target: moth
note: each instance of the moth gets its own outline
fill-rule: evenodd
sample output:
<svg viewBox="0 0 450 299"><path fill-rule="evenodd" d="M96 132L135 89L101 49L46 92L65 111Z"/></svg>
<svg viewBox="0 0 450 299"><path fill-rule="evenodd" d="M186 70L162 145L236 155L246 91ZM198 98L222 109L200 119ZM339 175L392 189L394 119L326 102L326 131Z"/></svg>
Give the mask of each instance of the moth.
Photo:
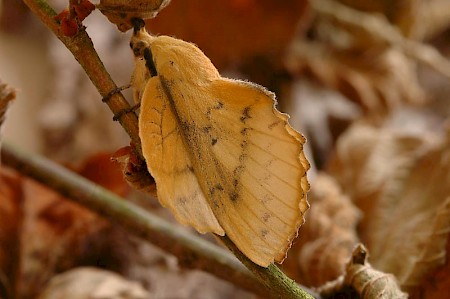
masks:
<svg viewBox="0 0 450 299"><path fill-rule="evenodd" d="M267 267L270 263L283 261L299 228L304 222L304 215L309 206L306 197L309 186L306 175L309 165L303 151L305 138L288 124L288 116L276 110L275 95L261 86L249 82L223 78L207 56L196 45L168 36L152 36L145 31L144 21L136 22L130 45L135 57L135 68L132 80L135 101L140 103L139 128L143 153L149 171L156 181L158 199L163 206L169 209L180 223L194 227L200 234L209 232L222 236L226 234L249 259L260 266Z"/></svg>

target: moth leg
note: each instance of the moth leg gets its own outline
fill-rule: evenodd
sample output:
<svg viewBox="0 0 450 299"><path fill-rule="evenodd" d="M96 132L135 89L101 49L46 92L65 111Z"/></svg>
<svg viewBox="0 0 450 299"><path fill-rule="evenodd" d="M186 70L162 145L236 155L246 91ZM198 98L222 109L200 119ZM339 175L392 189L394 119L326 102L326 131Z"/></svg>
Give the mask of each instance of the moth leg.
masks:
<svg viewBox="0 0 450 299"><path fill-rule="evenodd" d="M110 100L112 96L118 93L131 87L132 84L130 82L129 84L122 86L116 88L110 91L107 95L102 98L102 102L106 103Z"/></svg>
<svg viewBox="0 0 450 299"><path fill-rule="evenodd" d="M129 113L133 113L138 109L140 108L140 103L136 103L136 104L128 108L122 110L117 113L113 116L113 121L117 121L124 115Z"/></svg>

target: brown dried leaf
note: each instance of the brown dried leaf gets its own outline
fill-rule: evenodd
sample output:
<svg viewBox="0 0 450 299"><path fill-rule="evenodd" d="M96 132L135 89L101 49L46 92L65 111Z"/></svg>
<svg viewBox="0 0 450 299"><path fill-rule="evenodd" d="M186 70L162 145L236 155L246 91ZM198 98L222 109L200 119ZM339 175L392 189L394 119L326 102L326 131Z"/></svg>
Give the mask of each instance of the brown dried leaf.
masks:
<svg viewBox="0 0 450 299"><path fill-rule="evenodd" d="M422 135L412 136L385 128L381 129L359 124L355 126L338 141L335 161L332 165L331 170L343 187L364 214L360 229L360 236L371 251L373 264L377 269L394 274L402 287L409 291L420 286L428 275L445 261L446 252L445 247L450 230L449 204L450 188L450 165L448 141L438 143Z"/></svg>
<svg viewBox="0 0 450 299"><path fill-rule="evenodd" d="M319 293L324 297L328 297L334 294L344 291L346 287L350 287L354 289L362 299L404 299L409 298L407 294L402 292L399 287L395 278L392 274L387 274L374 269L367 261L367 250L362 244L358 244L353 251L352 256L346 267L345 272L342 276L318 289Z"/></svg>
<svg viewBox="0 0 450 299"><path fill-rule="evenodd" d="M19 259L18 250L19 252L19 239L18 237L22 220L22 203L21 180L19 176L7 171L3 168L0 168L0 217L1 221L0 230L0 298L12 298L16 282L17 266Z"/></svg>
<svg viewBox="0 0 450 299"><path fill-rule="evenodd" d="M386 17L388 21L400 29L403 35L408 36L416 36L421 28L417 28L424 24L418 24L418 17L423 6L428 6L426 5L422 5L421 1L412 0L367 0L363 1L355 0L339 0L337 1L349 7L362 11L380 14Z"/></svg>
<svg viewBox="0 0 450 299"><path fill-rule="evenodd" d="M424 94L418 82L413 63L402 53L394 48L389 48L382 51L375 50L360 52L349 50L332 49L327 45L315 42L308 42L297 41L292 46L286 61L288 69L296 75L307 74L318 80L329 88L336 89L349 99L361 105L367 112L380 113L385 113L399 107L404 103L418 104L423 102Z"/></svg>
<svg viewBox="0 0 450 299"><path fill-rule="evenodd" d="M373 251L377 254L376 265L381 269L396 274L402 286L409 290L420 285L425 277L438 266L444 263L446 256L445 247L450 230L450 170L449 147L447 143L427 152L412 167L409 174L400 184L398 189L382 195L379 200L380 209L371 216L373 227L379 227L376 234L372 235L371 240ZM408 234L408 239L403 237Z"/></svg>
<svg viewBox="0 0 450 299"><path fill-rule="evenodd" d="M79 265L113 265L117 268L121 268L121 262L116 259L115 254L120 250L120 246L116 245L111 249L111 243L124 238L123 233L117 230L107 221L86 209L65 199L60 195L33 181L25 180L22 186L24 200L23 207L23 220L21 224L20 241L20 264L15 265L18 273L16 289L18 298L34 298L53 275ZM109 155L98 155L87 160L78 172L108 188L120 195L125 195L129 189L123 180L121 172L110 160Z"/></svg>
<svg viewBox="0 0 450 299"><path fill-rule="evenodd" d="M18 281L19 298L32 298L41 292L43 285L56 273L71 268L84 258L89 261L88 256L94 257L97 253L92 243L105 239L108 226L107 222L89 211L64 199L59 195L32 181L25 181L24 186L24 222L22 223L20 256L21 254L20 274Z"/></svg>
<svg viewBox="0 0 450 299"><path fill-rule="evenodd" d="M300 237L290 252L287 267L291 267L290 271L294 277L302 283L308 286L319 286L328 281L335 279L341 274L354 246L359 242L355 228L360 218L360 212L342 192L333 178L323 173L314 178L310 194L311 208L305 224L302 228Z"/></svg>
<svg viewBox="0 0 450 299"><path fill-rule="evenodd" d="M89 268L78 268L53 277L44 291L37 299L57 299L61 298L70 299L83 299L87 298L94 299L149 299L153 297L139 284L128 280L114 273L96 268Z"/></svg>
<svg viewBox="0 0 450 299"><path fill-rule="evenodd" d="M113 162L110 153L99 153L88 157L78 168L77 166L77 171L79 174L92 181L115 193L120 196L124 196L129 193L130 190L123 178L122 173L120 169L117 164Z"/></svg>
<svg viewBox="0 0 450 299"><path fill-rule="evenodd" d="M424 94L418 82L415 65L415 61L409 58L412 52L417 53L406 46L402 47L396 45L407 43L396 27L391 25L380 15L365 14L332 1L314 0L311 5L318 15L314 28L316 35L316 41L307 40L300 37L294 41L288 54L286 61L287 68L295 75L306 74L318 80L328 87L339 91L351 100L360 104L366 111L378 114L384 114L406 103L413 104L423 103ZM382 11L387 7L383 7L364 8L369 10ZM361 23L361 19L368 20Z"/></svg>
<svg viewBox="0 0 450 299"><path fill-rule="evenodd" d="M420 290L419 288L412 294L411 298L441 299L443 294L450 294L450 260L448 257L445 264L441 266L437 269L432 274L427 277L426 281L422 284ZM447 241L446 252L449 253L450 251L450 237Z"/></svg>
<svg viewBox="0 0 450 299"><path fill-rule="evenodd" d="M406 288L419 286L430 272L436 268L436 265L440 265L444 263L448 254L448 247L446 250L446 245L450 231L450 197L447 197L445 201L438 207L435 215L432 221L432 227L417 233L422 233L426 234L425 241L417 256L405 271L402 278L405 280L404 284ZM450 279L450 272L447 272L447 275Z"/></svg>
<svg viewBox="0 0 450 299"><path fill-rule="evenodd" d="M118 164L122 170L123 177L129 185L135 189L149 194L155 197L157 196L156 191L156 183L153 178L148 171L147 167L145 162L135 155L131 147L127 146L127 147L122 148L115 152L112 158L112 160Z"/></svg>
<svg viewBox="0 0 450 299"><path fill-rule="evenodd" d="M368 123L360 122L352 125L338 140L334 159L331 163L329 169L336 179L341 185L345 191L357 205L365 211L371 209L375 199L384 188L390 188L387 184L392 180L392 187L395 188L394 179L397 180L408 173L409 169L419 155L429 148L429 143L421 136L417 136L394 131L390 129L380 129L373 126Z"/></svg>

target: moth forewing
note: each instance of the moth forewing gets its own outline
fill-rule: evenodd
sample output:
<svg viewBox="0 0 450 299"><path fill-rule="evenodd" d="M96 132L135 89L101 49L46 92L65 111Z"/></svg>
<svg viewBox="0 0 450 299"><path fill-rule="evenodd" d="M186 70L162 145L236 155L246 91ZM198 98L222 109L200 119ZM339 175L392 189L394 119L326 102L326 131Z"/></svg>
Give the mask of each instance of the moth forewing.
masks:
<svg viewBox="0 0 450 299"><path fill-rule="evenodd" d="M152 37L142 29L133 36L131 44L140 45L148 43L151 59L144 64L138 61L133 79L135 88L145 87L142 97L139 125L143 151L150 172L157 182L158 196L162 205L170 209L181 223L191 225L200 232L213 232L221 235L226 234L246 256L261 266L267 266L274 261L282 262L299 227L304 221L304 214L308 207L305 194L309 188L306 177L309 166L303 152L304 137L293 129L287 122L287 116L276 109L274 95L261 86L246 82L222 78L209 59L193 44L166 36ZM142 65L155 67L156 75L148 80L144 72L153 73L150 69L142 70Z"/></svg>

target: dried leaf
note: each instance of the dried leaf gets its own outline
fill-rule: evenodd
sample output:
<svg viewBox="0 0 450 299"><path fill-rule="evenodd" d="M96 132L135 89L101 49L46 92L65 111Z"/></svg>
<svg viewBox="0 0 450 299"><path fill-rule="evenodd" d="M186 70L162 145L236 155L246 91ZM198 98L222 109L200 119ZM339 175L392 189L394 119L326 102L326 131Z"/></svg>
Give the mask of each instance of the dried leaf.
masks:
<svg viewBox="0 0 450 299"><path fill-rule="evenodd" d="M319 173L313 182L310 194L311 208L304 226L298 239L290 252L288 260L290 271L295 279L307 286L318 286L322 285L328 281L336 279L343 272L349 256L358 240L356 230L356 226L361 216L359 211L343 193L333 178L323 173ZM293 264L297 266L293 269Z"/></svg>
<svg viewBox="0 0 450 299"><path fill-rule="evenodd" d="M140 285L136 282L129 281L115 273L95 268L78 268L53 277L44 291L37 299L57 299L61 298L70 299L83 299L87 298L94 299L149 299L153 297Z"/></svg>
<svg viewBox="0 0 450 299"><path fill-rule="evenodd" d="M24 209L24 220L21 233L21 262L18 286L19 298L32 298L40 292L44 284L57 272L68 269L76 265L82 259L89 260L89 256L93 257L98 254L98 250L92 250L94 241L106 240L108 223L89 211L60 197L61 196L32 181L26 181L24 185L24 194L25 198Z"/></svg>
<svg viewBox="0 0 450 299"><path fill-rule="evenodd" d="M376 264L378 268L396 274L402 286L409 290L420 285L425 277L438 266L444 263L446 256L445 247L450 230L450 205L449 201L450 191L450 175L449 145L445 143L423 155L411 169L409 175L400 183L399 188L391 193L383 194L380 198L380 209L371 216L373 227L379 227L378 232L371 237L372 249L377 255ZM410 236L405 240L404 234Z"/></svg>
<svg viewBox="0 0 450 299"><path fill-rule="evenodd" d="M417 288L415 292L413 292L411 298L441 299L443 294L450 294L450 259L446 257L446 263L438 268L429 275L424 283L422 283L421 288ZM449 253L450 251L450 237L447 241L446 252Z"/></svg>
<svg viewBox="0 0 450 299"><path fill-rule="evenodd" d="M149 173L147 169L146 163L136 156L132 148L128 146L120 149L113 154L112 160L118 163L122 171L123 176L129 185L135 189L149 194L156 198L156 184L153 178Z"/></svg>
<svg viewBox="0 0 450 299"><path fill-rule="evenodd" d="M389 48L382 51L372 51L368 53L357 53L351 50L340 50L331 48L327 45L315 42L310 43L298 41L293 44L286 63L291 72L297 75L308 74L330 88L338 90L349 99L361 105L366 112L385 113L399 107L404 103L418 104L423 102L424 96L417 79L413 63L395 48Z"/></svg>
<svg viewBox="0 0 450 299"><path fill-rule="evenodd" d="M111 243L124 238L123 232L117 230L107 221L86 209L65 199L60 195L31 180L25 180L22 186L24 200L23 209L23 220L21 224L20 241L20 264L16 264L18 273L16 289L19 298L34 298L41 290L44 285L54 274L79 265L114 265L118 268L122 267L120 261L116 257L121 247L117 244L111 249ZM121 195L125 195L129 190L123 179L120 171L110 160L109 155L104 154L93 157L87 160L78 172L104 186Z"/></svg>
<svg viewBox="0 0 450 299"><path fill-rule="evenodd" d="M331 168L332 173L337 177L345 190L364 214L360 229L360 236L371 251L373 264L377 269L394 274L403 288L410 291L420 286L428 275L445 261L446 252L445 248L450 229L449 205L450 187L450 165L448 140L438 143L433 139L396 132L389 128L379 129L362 125L356 125L338 141L336 159Z"/></svg>
<svg viewBox="0 0 450 299"><path fill-rule="evenodd" d="M325 285L318 290L321 295L328 298L330 295L344 291L346 287L351 287L357 292L361 299L403 299L408 298L407 294L403 293L398 286L395 278L393 275L384 273L374 269L367 261L367 250L361 243L354 248L350 261L347 264L344 275L343 275L336 280Z"/></svg>
<svg viewBox="0 0 450 299"><path fill-rule="evenodd" d="M420 11L428 5L422 5L421 1L413 0L367 0L363 1L353 0L339 0L337 1L349 7L356 9L360 11L374 13L385 16L388 21L400 29L403 35L415 37L420 33L422 23L419 22L418 18L420 15Z"/></svg>
<svg viewBox="0 0 450 299"><path fill-rule="evenodd" d="M421 57L425 50L422 45L410 44L406 41L396 28L384 20L382 16L363 13L339 4L334 1L314 0L312 6L318 15L315 27L316 41L305 40L301 36L293 43L286 61L287 66L294 75L306 74L320 81L328 87L338 90L352 101L359 103L366 111L378 114L384 114L406 103L417 104L424 102L424 94L419 84L414 61L409 56ZM402 48L397 44L408 44ZM360 22L363 17L368 22Z"/></svg>
<svg viewBox="0 0 450 299"><path fill-rule="evenodd" d="M21 186L21 180L19 176L2 168L0 170L0 217L1 221L0 230L0 298L12 298L16 283L16 276L18 272L17 265L19 261L19 235L22 219L22 204L23 200Z"/></svg>
<svg viewBox="0 0 450 299"><path fill-rule="evenodd" d="M420 154L430 147L429 141L421 136L417 136L393 131L390 129L378 129L368 123L359 122L352 125L338 140L334 159L331 163L329 169L338 182L343 186L344 191L348 194L358 207L363 208L363 211L370 210L374 202L373 197L378 196L388 182L395 178L403 176L407 174L411 166Z"/></svg>
<svg viewBox="0 0 450 299"><path fill-rule="evenodd" d="M406 288L419 286L423 283L423 279L430 274L431 270L435 269L437 265L442 265L445 261L449 253L445 248L450 232L450 197L447 198L437 209L432 221L432 227L420 232L426 234L423 246L415 257L413 261L405 271L401 279L405 280L404 284ZM450 271L446 274L450 277Z"/></svg>

